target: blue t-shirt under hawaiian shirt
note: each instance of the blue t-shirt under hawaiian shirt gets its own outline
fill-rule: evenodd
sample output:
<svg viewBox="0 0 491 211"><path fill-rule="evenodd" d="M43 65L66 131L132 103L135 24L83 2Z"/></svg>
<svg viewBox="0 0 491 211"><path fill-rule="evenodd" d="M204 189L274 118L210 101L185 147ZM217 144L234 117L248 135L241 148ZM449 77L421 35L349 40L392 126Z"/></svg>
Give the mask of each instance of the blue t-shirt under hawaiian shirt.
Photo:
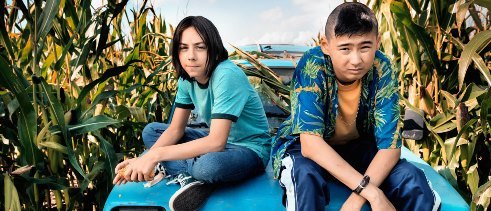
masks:
<svg viewBox="0 0 491 211"><path fill-rule="evenodd" d="M266 115L259 96L249 82L247 77L241 69L229 60L225 60L218 65L206 85L199 84L197 81L179 79L177 92L175 102L176 107L188 109L192 109L196 108L200 117L210 126L211 119L228 119L233 121L227 142L233 144L246 147L256 152L266 166L269 159L271 142Z"/></svg>
<svg viewBox="0 0 491 211"><path fill-rule="evenodd" d="M304 133L320 136L327 140L334 134L338 109L338 89L332 66L331 58L323 53L320 47L314 47L304 54L294 72L291 84L291 115L279 128L276 136L273 141L272 152L274 175L278 179L281 162L287 148L299 139L299 134ZM400 148L401 144L400 127L399 121L400 113L398 90L398 72L392 67L389 59L382 52L376 51L374 65L362 79L362 88L356 124L360 137L366 137L375 141L379 149L387 149Z"/></svg>

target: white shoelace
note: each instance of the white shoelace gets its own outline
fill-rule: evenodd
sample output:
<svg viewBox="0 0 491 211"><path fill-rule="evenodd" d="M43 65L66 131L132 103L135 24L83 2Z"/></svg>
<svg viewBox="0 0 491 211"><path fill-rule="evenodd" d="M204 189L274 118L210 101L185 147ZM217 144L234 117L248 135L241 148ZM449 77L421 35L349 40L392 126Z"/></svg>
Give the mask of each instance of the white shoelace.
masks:
<svg viewBox="0 0 491 211"><path fill-rule="evenodd" d="M170 176L168 175L166 175L165 169L159 162L155 168L155 173L156 171L154 178L146 183L144 185L145 188L148 188L153 186L161 181L163 181L161 180Z"/></svg>
<svg viewBox="0 0 491 211"><path fill-rule="evenodd" d="M179 174L178 176L171 180L166 183L166 185L175 184L179 183L182 187L185 183L185 181L191 178L191 176L184 176L183 174Z"/></svg>

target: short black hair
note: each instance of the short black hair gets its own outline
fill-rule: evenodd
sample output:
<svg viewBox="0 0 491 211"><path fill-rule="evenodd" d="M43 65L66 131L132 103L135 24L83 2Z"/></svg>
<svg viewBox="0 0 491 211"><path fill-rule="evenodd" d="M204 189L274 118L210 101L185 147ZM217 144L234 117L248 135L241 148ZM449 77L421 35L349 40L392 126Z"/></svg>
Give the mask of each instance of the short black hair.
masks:
<svg viewBox="0 0 491 211"><path fill-rule="evenodd" d="M378 23L375 15L372 10L365 5L361 3L353 2L348 2L340 5L335 8L329 16L326 23L325 30L325 34L327 39L334 37L332 36L338 37L346 35L350 36L355 35L359 35L366 34L371 32L378 36Z"/></svg>
<svg viewBox="0 0 491 211"><path fill-rule="evenodd" d="M197 32L200 36L207 48L207 52L208 56L206 64L206 76L209 78L218 64L228 58L228 53L224 46L218 31L214 24L209 20L201 16L189 16L180 21L175 30L174 35L172 39L171 52L172 58L172 62L177 72L178 77L182 77L182 78L187 80L191 80L190 76L186 73L181 64L179 60L179 46L181 42L182 36L183 31L190 27L194 27Z"/></svg>

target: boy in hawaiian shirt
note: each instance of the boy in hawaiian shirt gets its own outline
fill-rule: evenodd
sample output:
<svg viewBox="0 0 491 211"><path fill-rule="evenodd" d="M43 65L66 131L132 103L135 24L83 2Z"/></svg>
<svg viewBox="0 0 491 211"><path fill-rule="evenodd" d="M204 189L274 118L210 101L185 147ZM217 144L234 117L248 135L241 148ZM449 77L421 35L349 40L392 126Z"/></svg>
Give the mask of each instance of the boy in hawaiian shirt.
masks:
<svg viewBox="0 0 491 211"><path fill-rule="evenodd" d="M325 37L321 41L321 46L313 48L305 53L294 72L291 88L291 116L280 127L273 143L273 166L276 178L280 178L280 183L284 190L284 204L288 210L323 210L329 203L329 191L327 183L337 180L354 191L342 205L341 210L360 210L367 200L373 210L437 210L440 204L439 196L431 189L423 172L405 160L400 158L401 150L400 126L398 122L400 117L398 90L398 71L392 67L388 58L381 52L377 50L379 45L378 24L374 14L367 6L359 3L344 3L335 8L328 18L325 29Z"/></svg>

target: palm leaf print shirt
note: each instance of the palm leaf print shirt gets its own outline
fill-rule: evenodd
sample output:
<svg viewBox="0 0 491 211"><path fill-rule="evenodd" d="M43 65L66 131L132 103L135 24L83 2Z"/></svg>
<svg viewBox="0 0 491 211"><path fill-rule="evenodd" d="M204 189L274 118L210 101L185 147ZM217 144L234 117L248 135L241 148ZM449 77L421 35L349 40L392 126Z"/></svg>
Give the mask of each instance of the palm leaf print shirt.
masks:
<svg viewBox="0 0 491 211"><path fill-rule="evenodd" d="M275 178L278 178L281 165L281 159L285 156L285 152L288 147L299 140L299 134L304 133L322 137L327 141L334 133L338 111L338 89L332 65L331 58L323 53L320 47L314 47L304 54L295 70L291 83L291 115L279 128L276 136L273 140L272 149L272 162ZM373 66L361 80L362 85L358 113L356 121L356 126L361 137L366 137L375 141L379 149L392 149L401 147L400 124L399 125L400 111L398 90L398 72L392 67L389 58L381 52L377 50Z"/></svg>

